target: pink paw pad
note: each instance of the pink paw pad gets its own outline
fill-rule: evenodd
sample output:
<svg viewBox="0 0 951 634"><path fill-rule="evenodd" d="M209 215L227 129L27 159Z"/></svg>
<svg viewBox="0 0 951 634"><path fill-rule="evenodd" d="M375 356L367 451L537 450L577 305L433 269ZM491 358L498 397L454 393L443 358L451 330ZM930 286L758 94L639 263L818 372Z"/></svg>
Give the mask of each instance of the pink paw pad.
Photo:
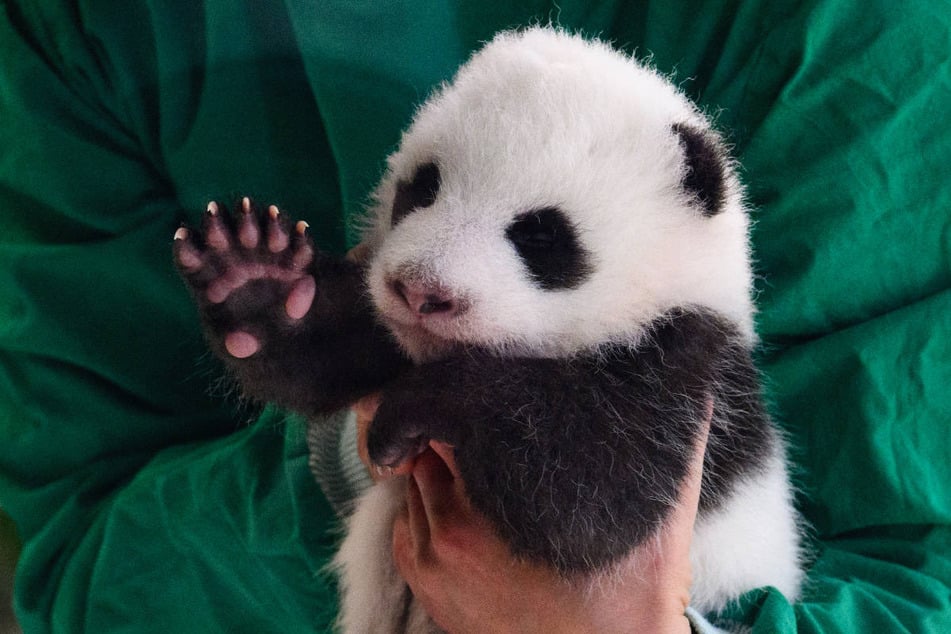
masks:
<svg viewBox="0 0 951 634"><path fill-rule="evenodd" d="M285 303L285 309L288 316L295 320L303 318L309 310L313 302L316 291L316 283L314 278L310 275L306 275L296 282L293 285Z"/></svg>
<svg viewBox="0 0 951 634"><path fill-rule="evenodd" d="M243 331L237 331L228 334L225 338L225 347L229 354L236 358L243 359L251 356L260 349L260 342L252 335Z"/></svg>
<svg viewBox="0 0 951 634"><path fill-rule="evenodd" d="M227 303L234 293L256 280L269 280L277 283L285 299L282 306L278 308L285 318L295 321L302 319L309 311L316 295L317 283L310 269L316 252L306 233L308 226L303 220L293 224L282 215L275 205L268 206L267 214L257 215L249 198L244 198L232 216L213 202L208 205L201 233L196 234L183 227L175 231L174 250L176 262L194 290L210 304L222 306L233 314L235 322L240 323L240 300L233 309ZM225 336L224 344L229 354L237 358L246 358L255 354L263 344L241 327Z"/></svg>

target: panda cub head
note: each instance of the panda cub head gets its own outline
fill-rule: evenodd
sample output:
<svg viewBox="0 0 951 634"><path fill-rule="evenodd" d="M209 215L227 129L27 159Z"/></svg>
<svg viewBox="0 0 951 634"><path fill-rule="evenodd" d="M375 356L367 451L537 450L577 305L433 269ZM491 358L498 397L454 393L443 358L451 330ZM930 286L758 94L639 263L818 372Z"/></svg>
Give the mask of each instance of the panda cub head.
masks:
<svg viewBox="0 0 951 634"><path fill-rule="evenodd" d="M438 359L465 345L475 345L507 355L562 357L605 343L636 343L651 320L677 306L707 307L734 321L742 335L752 340L751 278L746 217L739 185L719 140L697 108L664 77L602 43L545 28L500 34L465 64L453 80L422 105L389 163L378 192L367 240L371 249L369 288L377 309L404 349L417 363Z"/></svg>

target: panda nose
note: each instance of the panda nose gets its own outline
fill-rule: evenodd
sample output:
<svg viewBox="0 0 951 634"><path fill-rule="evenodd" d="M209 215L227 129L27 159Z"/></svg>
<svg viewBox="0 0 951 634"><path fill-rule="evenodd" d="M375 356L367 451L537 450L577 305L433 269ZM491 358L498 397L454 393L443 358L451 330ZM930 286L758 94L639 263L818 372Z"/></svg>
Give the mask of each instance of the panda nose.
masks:
<svg viewBox="0 0 951 634"><path fill-rule="evenodd" d="M394 291L401 297L411 311L420 316L439 315L448 317L456 312L457 304L448 292L419 283L396 280L393 284Z"/></svg>

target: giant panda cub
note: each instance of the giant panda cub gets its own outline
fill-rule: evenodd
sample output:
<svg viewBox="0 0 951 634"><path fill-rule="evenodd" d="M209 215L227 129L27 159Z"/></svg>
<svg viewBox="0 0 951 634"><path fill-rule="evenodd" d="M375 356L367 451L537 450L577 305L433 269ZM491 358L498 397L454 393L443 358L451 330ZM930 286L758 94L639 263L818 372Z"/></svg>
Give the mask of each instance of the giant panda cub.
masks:
<svg viewBox="0 0 951 634"><path fill-rule="evenodd" d="M246 198L233 215L212 202L200 233L180 228L175 241L176 262L197 300L210 343L250 396L318 417L380 390L382 401L369 433L369 453L376 465L395 465L418 453L431 438L451 444L473 506L488 517L515 556L551 566L570 579L603 575L659 529L674 504L704 418L712 402L713 415L692 552L692 602L699 610L716 610L749 589L772 585L794 600L801 581L799 534L781 438L766 415L750 353L755 344L747 215L734 166L705 116L666 79L606 45L545 27L499 34L418 109L376 192L364 244L370 255L364 264L317 252L302 223L292 224L273 206L259 215ZM404 481L379 483L359 501L338 559L343 587L342 629L351 632L429 631L395 571L390 550L392 521L404 498Z"/></svg>

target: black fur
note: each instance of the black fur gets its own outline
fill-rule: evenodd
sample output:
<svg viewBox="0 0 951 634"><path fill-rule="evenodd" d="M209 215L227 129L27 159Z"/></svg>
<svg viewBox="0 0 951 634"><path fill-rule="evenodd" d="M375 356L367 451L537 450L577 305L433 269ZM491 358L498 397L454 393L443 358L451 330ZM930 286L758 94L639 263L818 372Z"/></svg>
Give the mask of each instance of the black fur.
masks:
<svg viewBox="0 0 951 634"><path fill-rule="evenodd" d="M673 125L674 132L678 135L685 154L686 172L682 182L684 189L696 198L704 215L713 217L723 209L725 194L725 170L724 159L725 153L718 141L713 135L683 123Z"/></svg>
<svg viewBox="0 0 951 634"><path fill-rule="evenodd" d="M431 206L435 201L441 184L439 168L433 161L418 166L411 182L402 181L398 182L391 212L391 222L393 226L414 210Z"/></svg>
<svg viewBox="0 0 951 634"><path fill-rule="evenodd" d="M522 214L507 228L506 237L514 246L534 281L544 290L568 289L578 287L591 272L590 256L581 245L575 229L562 211L554 207L547 207Z"/></svg>
<svg viewBox="0 0 951 634"><path fill-rule="evenodd" d="M239 384L245 396L257 401L275 402L283 407L309 415L330 413L353 403L356 399L377 389L409 364L386 328L378 322L365 287L364 268L349 261L324 255L317 251L306 272L314 276L318 286L314 304L304 318L295 322L287 317L284 307L290 284L268 279L255 280L235 291L221 304L212 304L205 295L208 284L239 260L286 265L289 254L276 255L269 252L263 239L258 248L251 251L238 246L234 222L222 207L218 217L228 228L234 248L221 254L205 249L206 264L201 270L189 272L178 266L194 296L210 346ZM237 359L228 354L224 345L225 335L239 329L251 333L263 344L263 349L248 359ZM313 247L308 238L298 236L285 224L285 231ZM205 215L206 232L211 216Z"/></svg>
<svg viewBox="0 0 951 634"><path fill-rule="evenodd" d="M655 321L650 335L639 347L608 346L569 359L505 358L474 348L445 360L413 368L388 385L368 438L371 459L381 464L395 464L433 437L455 445L457 462L474 505L490 519L518 556L549 564L568 575L598 570L622 557L655 532L669 512L684 477L708 401L713 401L714 417L705 462L701 512L711 508L730 491L738 477L760 467L773 433L760 400L751 359L732 326L710 313L677 309Z"/></svg>
<svg viewBox="0 0 951 634"><path fill-rule="evenodd" d="M257 249L207 250L201 271L181 271L195 295L212 349L223 359L247 395L313 416L340 408L371 392L382 389L382 401L368 438L370 456L379 464L394 464L417 450L430 438L455 445L457 461L473 504L491 520L518 556L551 565L566 575L598 570L620 558L656 531L671 509L687 467L708 402L713 402L714 416L706 455L700 511L712 510L742 475L758 469L775 439L760 399L757 376L747 349L729 322L703 310L677 309L657 319L639 346L608 345L568 359L504 358L478 347L460 350L450 358L420 366L409 365L386 330L376 320L363 285L364 270L358 265L318 254L306 270L318 280L315 303L304 318L293 322L283 310L289 283L258 279L233 292L224 303L212 304L204 297L208 284L240 259L272 264L288 255L270 253L262 243ZM224 336L238 329L253 333L263 347L248 359L234 359L224 349Z"/></svg>

